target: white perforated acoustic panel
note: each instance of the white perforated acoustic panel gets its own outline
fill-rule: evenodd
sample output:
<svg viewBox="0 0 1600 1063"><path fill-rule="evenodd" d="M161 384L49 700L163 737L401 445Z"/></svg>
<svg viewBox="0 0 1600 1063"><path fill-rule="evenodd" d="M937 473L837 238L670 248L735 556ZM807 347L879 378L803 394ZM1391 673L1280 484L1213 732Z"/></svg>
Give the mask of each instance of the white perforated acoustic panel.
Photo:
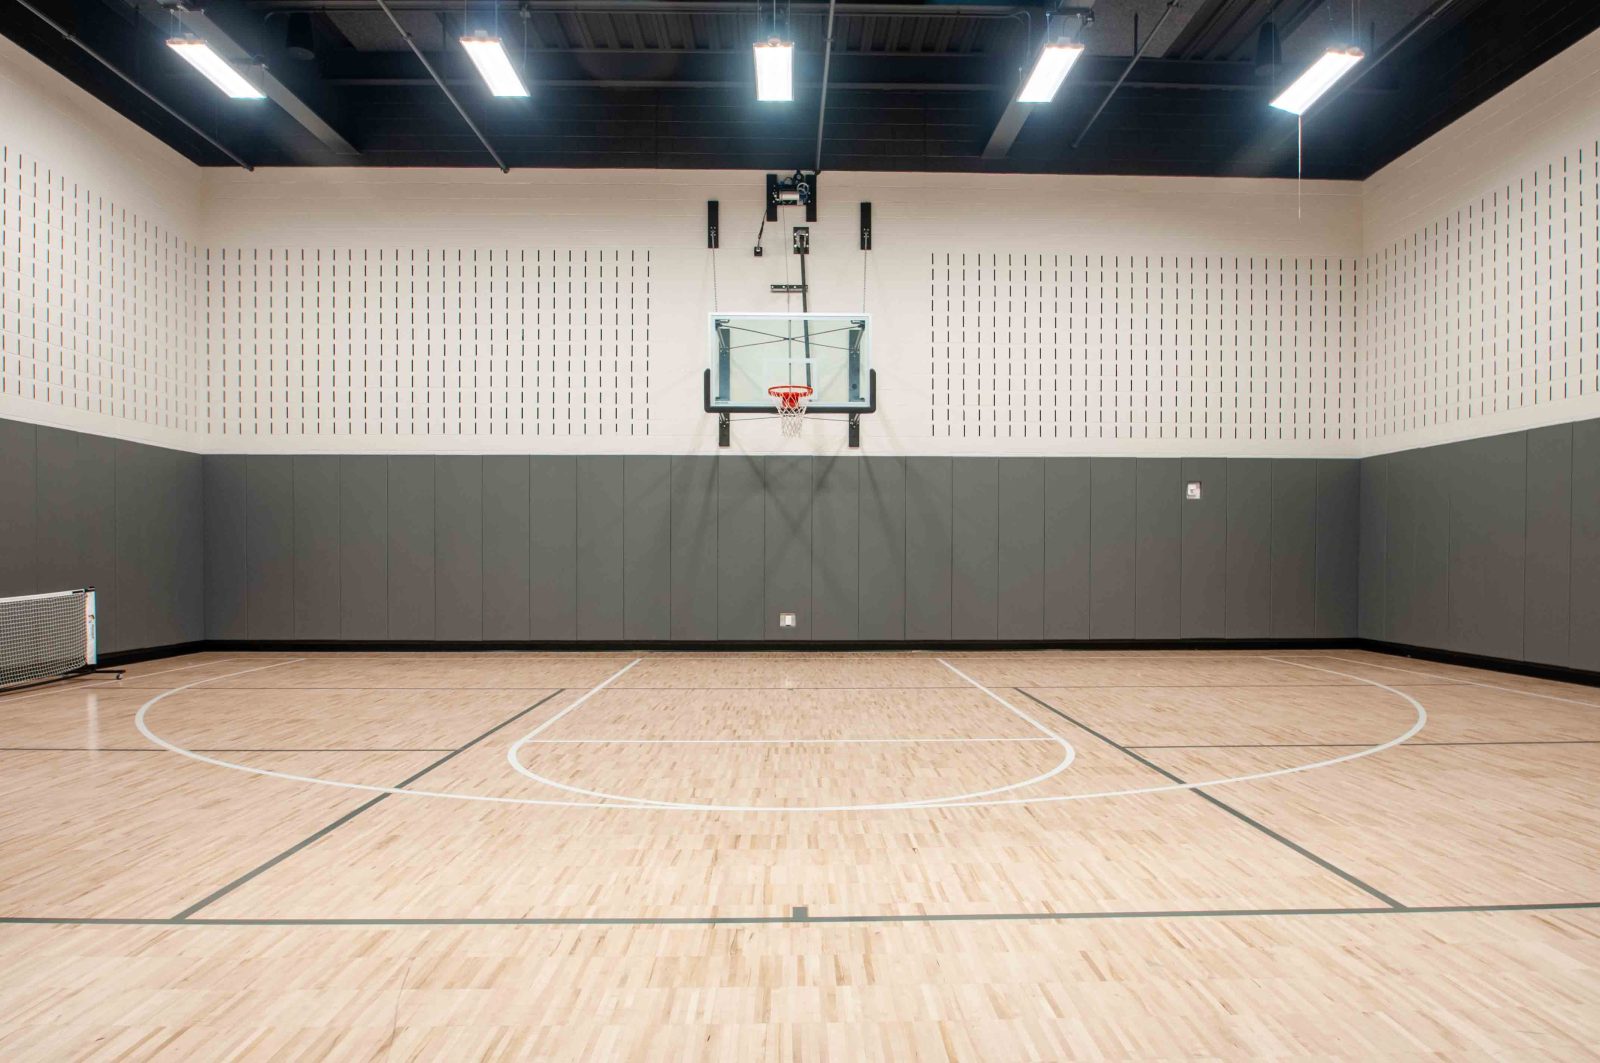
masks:
<svg viewBox="0 0 1600 1063"><path fill-rule="evenodd" d="M1243 444L1354 441L1361 264L1352 259L1229 256L950 252L932 254L929 275L932 399L928 424L933 437L1079 441L1212 441Z"/></svg>
<svg viewBox="0 0 1600 1063"><path fill-rule="evenodd" d="M183 237L14 148L0 144L0 392L11 398L133 423L145 428L187 433L199 430L204 419L203 347L195 325L201 293L197 250Z"/></svg>
<svg viewBox="0 0 1600 1063"><path fill-rule="evenodd" d="M651 259L646 250L407 248L212 248L205 257L204 331L209 357L210 433L222 437L519 437L649 435L650 419L646 395L651 347Z"/></svg>
<svg viewBox="0 0 1600 1063"><path fill-rule="evenodd" d="M1384 246L1370 249L1365 263L1362 437L1381 446L1426 430L1600 394L1600 142L1593 142L1545 161Z"/></svg>

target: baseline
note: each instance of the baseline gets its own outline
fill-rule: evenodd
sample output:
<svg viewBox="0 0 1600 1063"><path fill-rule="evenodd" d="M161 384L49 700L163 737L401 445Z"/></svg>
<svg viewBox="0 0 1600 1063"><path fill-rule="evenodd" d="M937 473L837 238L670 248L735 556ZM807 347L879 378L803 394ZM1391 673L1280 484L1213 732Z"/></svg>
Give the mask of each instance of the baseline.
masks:
<svg viewBox="0 0 1600 1063"><path fill-rule="evenodd" d="M1334 660L1391 671L1395 671L1432 678L1445 681L1443 685L1466 685L1518 695L1582 706L1588 708L1600 709L1600 702L1567 698L1456 677L1418 670L1351 659L1330 654L1320 655L1321 659ZM1294 663L1286 661L1282 663Z"/></svg>
<svg viewBox="0 0 1600 1063"><path fill-rule="evenodd" d="M148 724L148 714L166 696L219 679L258 670L253 668L172 688L149 699L139 709L134 723L147 740L173 753L217 767L311 784L368 792L509 805L616 810L661 811L665 806L652 804L535 798L396 788L295 774L225 760L182 747L160 736ZM1082 794L910 804L902 810L1041 804L1207 788L1249 782L1328 767L1389 750L1407 741L1426 727L1427 713L1420 700L1382 682L1277 657L1258 655L1259 659L1269 659L1302 668L1338 675L1387 691L1411 705L1417 714L1411 726L1390 740L1329 759L1264 772L1176 784ZM798 807L761 810L772 812L809 812L817 809ZM260 667L273 667L294 662L285 661Z"/></svg>

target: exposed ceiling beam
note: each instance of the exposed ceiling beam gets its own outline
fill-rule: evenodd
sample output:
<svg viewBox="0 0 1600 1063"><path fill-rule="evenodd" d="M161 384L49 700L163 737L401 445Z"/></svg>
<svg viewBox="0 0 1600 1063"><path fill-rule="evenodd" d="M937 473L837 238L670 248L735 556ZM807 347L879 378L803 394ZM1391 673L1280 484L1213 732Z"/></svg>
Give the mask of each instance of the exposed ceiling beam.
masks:
<svg viewBox="0 0 1600 1063"><path fill-rule="evenodd" d="M982 159L991 161L1005 158L1032 112L1039 105L1022 103L1016 99L1016 89L1013 90L982 151ZM1025 66L1036 59L1035 53L1046 42L1029 39L1026 43L1028 53L1020 57L1024 64L1018 68L1017 87L1021 86L1021 78L1026 76ZM1075 7L1074 11L1080 26L1088 19L1092 19L1092 10L1095 0L1082 0Z"/></svg>
<svg viewBox="0 0 1600 1063"><path fill-rule="evenodd" d="M1139 61L1144 55L1149 44L1160 31L1167 19L1177 7L1179 0L1167 0L1167 4L1155 25L1146 36L1110 90L1072 142L1071 147L1076 149L1116 94L1123 86Z"/></svg>
<svg viewBox="0 0 1600 1063"><path fill-rule="evenodd" d="M378 0L382 10L435 83L496 164L502 173L509 173L509 167L496 149L433 66L413 36L401 23L394 13L382 0Z"/></svg>
<svg viewBox="0 0 1600 1063"><path fill-rule="evenodd" d="M575 55L560 49L530 50L530 69L524 72L531 86L646 88L750 88L754 84L747 51L708 53L661 52L638 49L598 49ZM993 56L971 55L959 60L913 54L869 55L840 51L834 57L832 83L836 88L891 91L1012 92L1016 84L1006 79L1002 63ZM1192 62L1144 58L1137 63L1127 77L1125 88L1266 94L1273 86L1256 77L1251 63ZM345 52L328 54L320 61L323 80L334 85L433 85L408 52ZM1113 86L1128 64L1127 57L1089 55L1078 61L1066 90ZM454 52L428 52L427 58L445 82L481 92L482 83L465 58ZM795 84L804 89L820 83L820 56L801 57L795 72Z"/></svg>
<svg viewBox="0 0 1600 1063"><path fill-rule="evenodd" d="M144 19L164 35L170 35L170 17L175 17L184 28L206 41L217 54L233 63L251 69L253 84L329 150L342 157L356 157L361 153L299 95L259 62L257 52L244 46L237 38L203 11L176 5L166 6L144 4L126 0Z"/></svg>
<svg viewBox="0 0 1600 1063"><path fill-rule="evenodd" d="M533 13L652 14L746 16L753 10L749 3L709 2L703 0L526 0L525 6ZM856 3L847 1L838 8L840 17L865 16L897 16L913 18L1008 18L1040 10L1037 4L994 4L928 3L924 4ZM377 0L253 0L248 7L275 12L339 13L383 10ZM387 7L397 12L459 13L483 6L480 0L387 0ZM791 14L825 15L829 6L825 0L793 3L788 9ZM1092 0L1080 0L1075 7L1089 7Z"/></svg>
<svg viewBox="0 0 1600 1063"><path fill-rule="evenodd" d="M21 6L116 77L177 122L245 170L250 172L254 167L231 149L202 130L191 121L157 96L83 38L47 14L28 0L18 0Z"/></svg>

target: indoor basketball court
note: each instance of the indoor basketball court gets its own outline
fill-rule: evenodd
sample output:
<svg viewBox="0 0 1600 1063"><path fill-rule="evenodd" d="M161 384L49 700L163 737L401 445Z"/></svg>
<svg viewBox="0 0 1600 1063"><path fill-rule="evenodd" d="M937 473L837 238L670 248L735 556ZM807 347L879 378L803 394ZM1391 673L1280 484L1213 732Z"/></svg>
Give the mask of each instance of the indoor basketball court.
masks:
<svg viewBox="0 0 1600 1063"><path fill-rule="evenodd" d="M1080 4L886 2L223 0L204 6L0 0L0 1055L3 1059L565 1059L1592 1058L1600 1035L1600 227L1600 10L1573 0L1093 0Z"/></svg>

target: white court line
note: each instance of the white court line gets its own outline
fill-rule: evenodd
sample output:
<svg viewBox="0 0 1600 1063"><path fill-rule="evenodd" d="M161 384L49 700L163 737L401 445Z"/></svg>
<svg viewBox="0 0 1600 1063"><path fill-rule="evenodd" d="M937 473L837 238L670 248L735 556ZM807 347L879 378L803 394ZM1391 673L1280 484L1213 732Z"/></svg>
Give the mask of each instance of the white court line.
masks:
<svg viewBox="0 0 1600 1063"><path fill-rule="evenodd" d="M1050 738L1029 736L1012 737L909 737L865 738L795 738L662 739L606 738L573 738L555 739L541 738L528 743L533 745L552 744L702 745L754 744L769 745L812 744L912 744L935 743L1033 743L1054 741Z"/></svg>
<svg viewBox="0 0 1600 1063"><path fill-rule="evenodd" d="M1466 685L1593 708L1600 708L1600 702L1578 700L1475 681L1437 673L1380 664L1328 654L1320 655L1323 659L1344 661L1348 663L1440 679L1452 684Z"/></svg>
<svg viewBox="0 0 1600 1063"><path fill-rule="evenodd" d="M1427 719L1426 710L1415 698L1384 684L1357 676L1346 676L1390 691L1410 703L1416 711L1415 721L1406 732L1383 743L1340 756L1302 765L1233 777L1121 790L1027 798L1016 798L974 802L952 802L936 806L946 808L1025 804L1042 804L1110 797L1127 796L1199 789L1267 779L1326 767L1366 757L1404 743L1423 729ZM1341 675L1345 674L1326 669L1263 655L1260 659Z"/></svg>
<svg viewBox="0 0 1600 1063"><path fill-rule="evenodd" d="M724 805L702 803L661 801L629 795L622 795L570 785L532 771L521 762L520 751L540 733L623 673L618 673L565 710L508 748L507 759L512 768L523 776L555 789L600 799L658 808L692 811L737 812L849 812L917 808L980 798L1027 787L1045 781L1066 769L1075 760L1076 752L1072 745L983 685L941 660L946 667L1034 727L1047 739L1060 745L1064 751L1061 760L1047 771L1025 780L975 792L909 801L827 806Z"/></svg>
<svg viewBox="0 0 1600 1063"><path fill-rule="evenodd" d="M73 691L78 690L117 687L127 690L138 690L143 688L132 685L124 679L97 682L75 683L67 683L61 686L1 700L0 705L4 705L58 693L64 690ZM138 673L131 678L139 679L200 667L210 664L230 662L239 658L220 658L184 666L149 672Z"/></svg>
<svg viewBox="0 0 1600 1063"><path fill-rule="evenodd" d="M593 808L628 807L605 805L593 802L578 802L480 795L379 786L277 771L215 758L175 744L155 733L148 725L147 718L150 710L167 696L222 679L301 662L307 658L297 658L238 671L172 688L151 698L140 707L135 718L136 727L147 740L160 747L189 759L214 766L272 778L370 793L429 797L452 800L476 801L500 804ZM597 688L584 696L586 698L596 692ZM647 810L649 806L637 806Z"/></svg>
<svg viewBox="0 0 1600 1063"><path fill-rule="evenodd" d="M173 688L152 698L140 707L134 722L142 734L155 745L193 760L245 773L360 792L509 805L590 809L598 810L673 811L662 805L559 800L396 788L281 772L211 757L177 745L155 734L146 723L149 711L164 698L175 693L221 679L291 663L298 663L297 659L209 678ZM1417 717L1409 729L1384 743L1329 759L1265 772L1193 782L1085 794L903 805L880 810L925 811L950 808L1040 804L1201 789L1261 780L1327 767L1379 753L1404 743L1423 729L1428 715L1418 699L1378 681L1284 659L1262 656L1256 658L1338 675L1384 689L1412 705ZM797 813L817 812L827 809L802 806L760 809L764 812Z"/></svg>
<svg viewBox="0 0 1600 1063"><path fill-rule="evenodd" d="M641 662L644 658L640 657L634 659L625 666L582 695L571 704L545 721L524 737L518 745L529 741L581 706L594 696L609 686Z"/></svg>

